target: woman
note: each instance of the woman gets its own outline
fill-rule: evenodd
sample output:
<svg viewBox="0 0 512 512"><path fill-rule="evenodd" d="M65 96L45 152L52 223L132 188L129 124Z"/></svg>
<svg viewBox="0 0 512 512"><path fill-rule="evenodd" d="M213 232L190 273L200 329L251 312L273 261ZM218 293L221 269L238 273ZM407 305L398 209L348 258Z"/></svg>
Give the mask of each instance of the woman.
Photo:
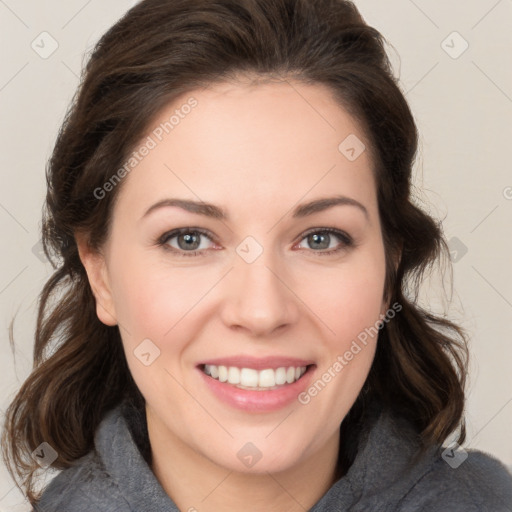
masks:
<svg viewBox="0 0 512 512"><path fill-rule="evenodd" d="M457 325L420 308L414 299L424 271L447 250L439 225L411 202L411 169L418 141L414 120L390 70L379 32L365 24L353 4L338 0L145 0L128 12L98 43L89 61L80 90L62 128L50 162L43 239L47 256L56 259L56 271L42 291L36 335L35 368L7 411L2 449L14 476L23 477L26 494L35 510L229 511L512 510L512 479L501 463L485 454L442 444L457 430L459 445L465 440L463 413L467 357L465 335ZM33 480L40 466L63 470L40 495L34 491Z"/></svg>

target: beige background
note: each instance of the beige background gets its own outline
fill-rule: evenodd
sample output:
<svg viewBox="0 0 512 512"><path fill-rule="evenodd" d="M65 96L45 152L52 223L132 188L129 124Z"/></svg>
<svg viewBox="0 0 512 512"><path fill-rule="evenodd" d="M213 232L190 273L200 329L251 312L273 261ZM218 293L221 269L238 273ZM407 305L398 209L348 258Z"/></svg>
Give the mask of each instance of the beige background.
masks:
<svg viewBox="0 0 512 512"><path fill-rule="evenodd" d="M512 106L512 71L509 60L512 49L512 0L475 0L464 2L433 0L360 0L355 2L368 22L381 31L392 45L392 59L415 115L421 135L421 149L416 168L419 199L426 202L434 215L444 220L445 232L454 250L454 292L450 312L472 333L472 365L467 408L468 446L490 452L512 467L512 325L512 175L510 161ZM32 251L39 239L40 213L45 191L44 168L67 106L77 86L85 51L135 2L124 0L78 0L37 2L28 0L0 0L1 67L0 71L1 151L0 224L5 245L1 253L0 298L2 336L0 340L0 402L1 414L31 369L36 299L51 268ZM0 510L30 510L0 465ZM17 344L15 363L9 348L7 334L8 324L16 311L15 335ZM427 299L437 304L438 283L434 281ZM58 43L56 51L45 59L31 47L32 41L39 52L50 51Z"/></svg>

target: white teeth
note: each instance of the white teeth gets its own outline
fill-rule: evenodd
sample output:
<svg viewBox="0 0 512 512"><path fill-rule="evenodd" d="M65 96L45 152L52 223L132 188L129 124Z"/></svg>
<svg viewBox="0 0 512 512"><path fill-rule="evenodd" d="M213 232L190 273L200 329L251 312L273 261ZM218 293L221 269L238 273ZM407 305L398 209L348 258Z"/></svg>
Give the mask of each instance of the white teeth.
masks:
<svg viewBox="0 0 512 512"><path fill-rule="evenodd" d="M275 372L275 381L276 385L281 385L285 384L286 380L286 368L282 367L279 367Z"/></svg>
<svg viewBox="0 0 512 512"><path fill-rule="evenodd" d="M280 367L276 369L265 369L260 371L249 368L244 368L208 365L204 365L204 373L221 382L227 382L242 388L263 389L273 388L276 386L281 386L286 383L291 384L300 378L306 371L308 367Z"/></svg>
<svg viewBox="0 0 512 512"><path fill-rule="evenodd" d="M239 368L235 367L229 367L228 370L228 382L234 384L239 384L241 380L241 377Z"/></svg>
<svg viewBox="0 0 512 512"><path fill-rule="evenodd" d="M246 368L242 368L240 372L240 382L239 382L242 386L251 387L258 387L258 371L253 369ZM232 381L228 383L233 384Z"/></svg>
<svg viewBox="0 0 512 512"><path fill-rule="evenodd" d="M209 372L212 377L217 379L219 376L219 371L217 366L210 366L210 372Z"/></svg>
<svg viewBox="0 0 512 512"><path fill-rule="evenodd" d="M219 376L218 378L220 382L226 382L228 379L228 374L227 367L225 366L219 366L218 369Z"/></svg>
<svg viewBox="0 0 512 512"><path fill-rule="evenodd" d="M266 369L259 372L259 378L258 383L259 387L271 387L275 386L276 382L275 381L275 371L271 369Z"/></svg>

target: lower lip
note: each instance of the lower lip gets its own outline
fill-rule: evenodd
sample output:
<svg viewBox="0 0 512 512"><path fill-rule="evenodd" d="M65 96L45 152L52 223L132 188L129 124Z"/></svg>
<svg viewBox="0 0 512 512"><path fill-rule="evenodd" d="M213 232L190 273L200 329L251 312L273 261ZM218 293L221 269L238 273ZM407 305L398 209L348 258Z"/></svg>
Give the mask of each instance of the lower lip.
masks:
<svg viewBox="0 0 512 512"><path fill-rule="evenodd" d="M300 379L291 384L284 385L278 388L266 391L257 391L241 389L232 385L227 382L223 383L207 375L199 368L197 368L206 384L210 390L217 398L231 406L247 412L271 412L284 408L297 400L298 395L306 389L310 383L315 366L309 366L306 372Z"/></svg>

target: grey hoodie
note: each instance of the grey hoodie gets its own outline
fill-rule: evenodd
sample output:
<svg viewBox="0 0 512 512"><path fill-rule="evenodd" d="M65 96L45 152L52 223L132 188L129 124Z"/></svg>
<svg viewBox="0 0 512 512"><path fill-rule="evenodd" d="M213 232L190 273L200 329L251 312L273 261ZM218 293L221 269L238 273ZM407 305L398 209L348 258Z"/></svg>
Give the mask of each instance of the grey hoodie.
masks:
<svg viewBox="0 0 512 512"><path fill-rule="evenodd" d="M358 453L349 469L310 510L310 512L431 512L512 512L512 477L503 464L494 458L480 451L468 450L466 459L462 462L466 452L431 448L425 457L411 465L412 456L417 448L417 437L409 423L384 411L378 411L373 422L360 437ZM78 460L75 465L59 473L48 485L36 510L42 512L177 512L180 511L158 482L141 451L142 443L148 445L145 420L126 404L120 404L106 415L97 430L95 437L95 450Z"/></svg>

